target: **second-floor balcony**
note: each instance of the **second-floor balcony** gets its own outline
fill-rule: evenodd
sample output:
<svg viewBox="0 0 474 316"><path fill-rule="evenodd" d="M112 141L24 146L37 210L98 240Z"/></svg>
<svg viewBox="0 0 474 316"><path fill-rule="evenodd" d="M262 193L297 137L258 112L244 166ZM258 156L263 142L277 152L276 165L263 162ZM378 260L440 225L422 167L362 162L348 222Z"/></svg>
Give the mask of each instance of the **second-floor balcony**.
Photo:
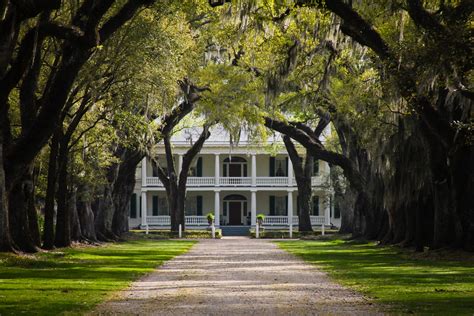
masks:
<svg viewBox="0 0 474 316"><path fill-rule="evenodd" d="M188 177L187 182L187 187L281 187L296 186L296 180L288 177L255 177L254 179L251 177ZM316 187L329 185L329 180L327 176L312 176L312 186ZM162 187L163 185L158 177L147 177L145 184L148 187Z"/></svg>

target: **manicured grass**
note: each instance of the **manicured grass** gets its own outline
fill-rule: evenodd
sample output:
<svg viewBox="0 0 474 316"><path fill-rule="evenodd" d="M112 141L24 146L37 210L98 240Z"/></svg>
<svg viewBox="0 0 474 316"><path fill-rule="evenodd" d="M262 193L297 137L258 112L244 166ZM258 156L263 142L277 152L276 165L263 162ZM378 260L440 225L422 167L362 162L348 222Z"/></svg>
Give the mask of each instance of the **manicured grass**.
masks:
<svg viewBox="0 0 474 316"><path fill-rule="evenodd" d="M340 240L330 241L282 241L276 243L282 248L320 267L341 284L351 287L376 299L378 302L388 304L389 312L399 313L462 315L474 315L474 264L472 257L461 260L430 259L423 256L416 258L411 254L393 247L383 247L377 246L373 243L357 243Z"/></svg>
<svg viewBox="0 0 474 316"><path fill-rule="evenodd" d="M133 280L150 271L167 260L188 250L196 242L190 241L178 241L136 240L122 243L113 244L97 247L89 247L69 249L61 249L53 252L41 253L31 256L19 256L8 254L0 254L0 315L16 315L20 314L51 315L67 312L74 314L88 310L103 300L114 291L124 288Z"/></svg>

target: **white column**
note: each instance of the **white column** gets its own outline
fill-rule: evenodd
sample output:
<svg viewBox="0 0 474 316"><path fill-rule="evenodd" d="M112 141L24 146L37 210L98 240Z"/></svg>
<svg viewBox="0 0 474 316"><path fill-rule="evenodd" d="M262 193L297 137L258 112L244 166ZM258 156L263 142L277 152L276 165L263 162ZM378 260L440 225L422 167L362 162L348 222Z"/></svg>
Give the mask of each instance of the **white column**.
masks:
<svg viewBox="0 0 474 316"><path fill-rule="evenodd" d="M290 158L288 158L288 186L292 187L290 186L294 185L292 184L293 176L293 167L292 162Z"/></svg>
<svg viewBox="0 0 474 316"><path fill-rule="evenodd" d="M218 227L220 226L220 193L219 191L215 191L215 215L214 213L215 221L215 226Z"/></svg>
<svg viewBox="0 0 474 316"><path fill-rule="evenodd" d="M215 154L215 185L218 186L219 186L220 168L220 163L219 154Z"/></svg>
<svg viewBox="0 0 474 316"><path fill-rule="evenodd" d="M145 187L146 187L147 168L147 158L146 156L142 159L141 168L142 186Z"/></svg>
<svg viewBox="0 0 474 316"><path fill-rule="evenodd" d="M292 191L288 191L288 225L292 224L293 214L293 193Z"/></svg>
<svg viewBox="0 0 474 316"><path fill-rule="evenodd" d="M182 169L183 160L183 156L180 152L178 155L178 172L177 170L178 175L179 175Z"/></svg>
<svg viewBox="0 0 474 316"><path fill-rule="evenodd" d="M147 225L147 195L146 191L142 191L141 194L141 202L142 200L141 207L141 224L142 228L146 227Z"/></svg>
<svg viewBox="0 0 474 316"><path fill-rule="evenodd" d="M329 195L326 195L324 200L325 208L324 206L325 216L325 223L326 225L330 225L330 200Z"/></svg>
<svg viewBox="0 0 474 316"><path fill-rule="evenodd" d="M252 180L252 186L255 187L256 185L256 173L257 175L256 168L256 154L254 153L252 153L251 160L252 158L251 168L252 168L251 172Z"/></svg>
<svg viewBox="0 0 474 316"><path fill-rule="evenodd" d="M251 226L254 227L256 226L256 213L257 209L256 204L256 191L251 191Z"/></svg>

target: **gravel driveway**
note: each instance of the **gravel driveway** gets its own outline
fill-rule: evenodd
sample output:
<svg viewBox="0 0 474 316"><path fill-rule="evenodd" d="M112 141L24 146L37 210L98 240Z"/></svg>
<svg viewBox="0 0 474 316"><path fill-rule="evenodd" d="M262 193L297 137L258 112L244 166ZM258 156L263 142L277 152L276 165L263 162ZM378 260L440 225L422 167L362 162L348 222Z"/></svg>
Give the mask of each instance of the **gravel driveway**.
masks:
<svg viewBox="0 0 474 316"><path fill-rule="evenodd" d="M370 300L355 292L332 282L325 274L313 266L282 250L269 241L235 237L228 237L221 240L202 240L187 253L176 257L160 267L154 272L133 283L129 288L119 293L116 298L100 305L92 314L163 315L274 315L357 314L361 315L380 314Z"/></svg>

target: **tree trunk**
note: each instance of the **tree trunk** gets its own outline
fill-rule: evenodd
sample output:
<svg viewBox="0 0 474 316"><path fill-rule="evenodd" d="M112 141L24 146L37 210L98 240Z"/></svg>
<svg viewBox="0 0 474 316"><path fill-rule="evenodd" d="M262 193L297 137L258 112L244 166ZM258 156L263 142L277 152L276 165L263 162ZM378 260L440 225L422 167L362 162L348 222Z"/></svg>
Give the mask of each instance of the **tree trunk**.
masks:
<svg viewBox="0 0 474 316"><path fill-rule="evenodd" d="M91 201L91 194L89 188L85 185L80 185L78 189L77 195L77 210L81 228L82 236L88 241L95 242L97 239L95 230L94 219L94 214L92 210Z"/></svg>
<svg viewBox="0 0 474 316"><path fill-rule="evenodd" d="M83 240L82 233L77 207L77 191L75 188L71 188L70 192L69 190L68 205L69 211L71 215L70 219L71 235L71 240L74 241L79 242Z"/></svg>
<svg viewBox="0 0 474 316"><path fill-rule="evenodd" d="M118 173L117 178L114 184L113 195L115 210L112 223L112 230L115 235L120 236L129 230L129 225L128 220L129 216L130 200L135 184L135 172L137 166L143 157L142 152L138 150L128 149L118 150L121 161L118 167Z"/></svg>
<svg viewBox="0 0 474 316"><path fill-rule="evenodd" d="M68 247L71 243L71 215L68 203L68 147L68 142L61 141L60 145L58 158L59 164L58 180L57 199L58 204L56 225L55 246L60 247Z"/></svg>
<svg viewBox="0 0 474 316"><path fill-rule="evenodd" d="M34 205L34 191L32 175L32 169L31 165L19 180L16 183L11 190L9 194L9 216L11 233L13 241L19 250L26 252L34 252L38 251L38 246L37 242L39 237L32 235L40 230L34 228L34 225L38 226L36 214L32 211L31 206ZM29 227L33 225L33 229Z"/></svg>
<svg viewBox="0 0 474 316"><path fill-rule="evenodd" d="M105 184L101 190L101 195L94 204L93 208L95 219L95 228L97 239L101 241L113 241L117 240L117 236L112 232L112 226L113 216L115 209L111 189L109 184Z"/></svg>
<svg viewBox="0 0 474 316"><path fill-rule="evenodd" d="M43 233L43 249L52 249L54 246L54 224L56 213L55 207L56 195L57 171L57 161L58 156L59 144L58 135L55 133L52 138L51 142L49 159L48 166L47 187L45 201L45 217Z"/></svg>
<svg viewBox="0 0 474 316"><path fill-rule="evenodd" d="M9 213L8 202L8 198L6 190L5 175L4 171L3 154L3 150L2 131L0 131L0 251L13 251L14 249L10 233Z"/></svg>

